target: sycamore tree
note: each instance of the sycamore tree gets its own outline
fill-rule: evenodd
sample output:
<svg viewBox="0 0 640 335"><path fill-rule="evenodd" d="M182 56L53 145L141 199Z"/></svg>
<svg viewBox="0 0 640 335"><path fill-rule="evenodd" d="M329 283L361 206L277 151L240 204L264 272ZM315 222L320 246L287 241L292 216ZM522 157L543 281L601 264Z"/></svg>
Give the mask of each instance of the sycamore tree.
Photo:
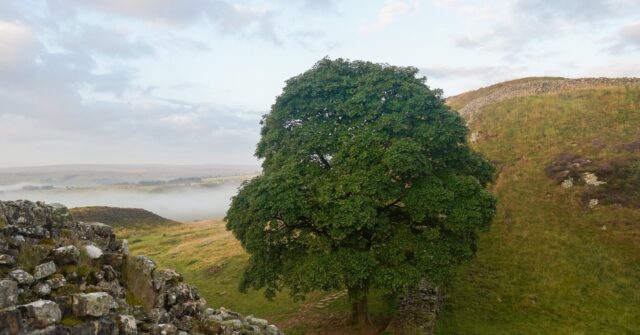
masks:
<svg viewBox="0 0 640 335"><path fill-rule="evenodd" d="M485 188L495 175L493 166L470 148L466 140L468 130L460 116L444 105L441 90L433 90L425 85L425 78L417 78L417 68L324 58L308 71L289 80L269 113L264 116L256 156L262 160L262 174L243 184L227 212L227 225L251 256L240 285L241 290L265 288L266 297L272 297L286 286L295 299L315 290L347 289L353 308L354 322L368 324L367 295L371 289L400 294L425 277L438 284L446 283L452 276L457 265L470 259L475 253L479 232L489 229L495 210L496 199Z"/></svg>

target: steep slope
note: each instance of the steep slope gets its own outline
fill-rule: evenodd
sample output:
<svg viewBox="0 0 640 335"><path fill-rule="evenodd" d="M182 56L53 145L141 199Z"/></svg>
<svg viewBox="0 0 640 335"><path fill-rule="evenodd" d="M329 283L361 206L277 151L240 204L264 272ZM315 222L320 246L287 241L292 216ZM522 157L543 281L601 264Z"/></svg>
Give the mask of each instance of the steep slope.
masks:
<svg viewBox="0 0 640 335"><path fill-rule="evenodd" d="M70 209L71 213L76 220L88 222L102 222L117 227L145 226L164 225L178 224L178 222L167 219L147 210L136 208L127 208L100 206L91 206L89 207L78 207Z"/></svg>
<svg viewBox="0 0 640 335"><path fill-rule="evenodd" d="M468 120L475 148L497 164L500 172L493 189L499 200L499 211L491 231L482 237L477 258L462 270L455 282L449 289L444 309L439 320L438 334L640 334L640 192L640 79L599 79L524 78L450 98L447 102Z"/></svg>

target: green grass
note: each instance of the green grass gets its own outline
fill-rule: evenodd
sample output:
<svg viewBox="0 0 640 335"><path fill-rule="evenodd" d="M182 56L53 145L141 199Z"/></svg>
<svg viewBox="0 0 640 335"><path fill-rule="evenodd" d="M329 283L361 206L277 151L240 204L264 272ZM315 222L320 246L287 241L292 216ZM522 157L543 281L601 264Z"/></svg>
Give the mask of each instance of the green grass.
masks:
<svg viewBox="0 0 640 335"><path fill-rule="evenodd" d="M499 199L498 214L491 231L482 237L476 259L461 270L459 275L449 289L444 309L438 324L438 334L639 334L640 328L640 210L615 206L600 206L592 210L585 208L580 198L582 187L563 189L545 175L544 169L561 153L575 154L595 160L628 159L638 155L623 149L623 145L640 139L640 90L621 87L517 98L486 107L470 127L484 135L475 147L498 164L501 173L493 189Z"/></svg>
<svg viewBox="0 0 640 335"><path fill-rule="evenodd" d="M305 301L293 301L285 291L270 301L265 298L262 291L239 292L238 287L243 271L248 261L248 256L230 232L226 231L223 221L211 220L194 223L168 226L117 228L116 232L119 238L128 238L130 250L134 254L142 254L152 257L160 267L172 268L182 274L186 282L195 286L211 307L217 308L222 306L241 313L256 315L280 326L289 334L323 334L330 330L335 334L357 334L362 332L351 327L349 323L350 307L346 295L332 302L325 309L314 306L325 297L336 292L319 292L309 295ZM370 298L370 311L379 327L383 327L394 307L389 299L374 292Z"/></svg>

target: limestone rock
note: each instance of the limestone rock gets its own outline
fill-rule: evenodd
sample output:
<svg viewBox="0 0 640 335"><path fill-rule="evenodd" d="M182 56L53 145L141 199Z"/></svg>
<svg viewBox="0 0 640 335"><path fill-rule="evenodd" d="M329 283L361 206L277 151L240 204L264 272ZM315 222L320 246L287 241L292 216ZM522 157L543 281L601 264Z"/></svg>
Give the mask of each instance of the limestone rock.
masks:
<svg viewBox="0 0 640 335"><path fill-rule="evenodd" d="M8 274L20 285L31 285L34 281L34 279L32 275L25 271L21 269L17 269L12 271Z"/></svg>
<svg viewBox="0 0 640 335"><path fill-rule="evenodd" d="M161 269L163 270L156 271L153 276L154 278L153 283L156 291L164 291L164 289L180 282L182 282L182 276L173 269Z"/></svg>
<svg viewBox="0 0 640 335"><path fill-rule="evenodd" d="M23 320L27 325L28 323L30 329L41 329L54 324L60 322L62 315L61 311L57 304L52 301L46 300L38 300L25 305L19 306Z"/></svg>
<svg viewBox="0 0 640 335"><path fill-rule="evenodd" d="M152 334L155 335L177 335L177 329L174 325L170 324L155 324L152 330Z"/></svg>
<svg viewBox="0 0 640 335"><path fill-rule="evenodd" d="M16 281L10 280L6 280L2 279L4 280L0 280L0 309L13 306L17 303L18 295L18 285Z"/></svg>
<svg viewBox="0 0 640 335"><path fill-rule="evenodd" d="M61 247L54 250L54 256L55 260L58 265L77 264L80 256L80 252L78 248L72 244L68 246Z"/></svg>
<svg viewBox="0 0 640 335"><path fill-rule="evenodd" d="M54 262L53 261L49 261L49 262L41 264L35 267L33 276L35 280L39 280L47 277L55 273L56 271L56 266Z"/></svg>
<svg viewBox="0 0 640 335"><path fill-rule="evenodd" d="M261 327L265 327L269 325L268 321L264 319L262 319L256 318L250 315L251 316L247 316L245 319L249 324L254 325Z"/></svg>
<svg viewBox="0 0 640 335"><path fill-rule="evenodd" d="M48 283L44 282L46 283L38 283L34 288L34 293L40 297L44 297L48 296L51 292L51 287Z"/></svg>
<svg viewBox="0 0 640 335"><path fill-rule="evenodd" d="M117 319L116 320L120 334L125 335L136 335L137 333L137 329L136 320L133 316L129 315L118 315Z"/></svg>
<svg viewBox="0 0 640 335"><path fill-rule="evenodd" d="M141 255L139 256L134 257L134 261L138 267L142 272L142 274L149 276L151 276L153 271L157 268L155 262L148 257L143 255Z"/></svg>
<svg viewBox="0 0 640 335"><path fill-rule="evenodd" d="M205 310L206 302L193 286L186 284L179 273L170 269L157 269L156 264L146 256L129 257L127 242L117 240L110 227L100 223L74 223L67 208L61 205L48 205L38 202L20 201L0 202L0 253L2 262L0 285L0 335L14 334L27 335L75 335L94 334L99 335L172 334L214 334L281 335L277 328L266 321L252 316L246 317L223 308ZM32 273L13 267L24 243L30 243L38 257L44 257L43 263L36 266ZM124 289L133 294L134 301L142 306L128 305ZM50 296L50 300L33 300ZM70 322L61 324L63 318Z"/></svg>
<svg viewBox="0 0 640 335"><path fill-rule="evenodd" d="M79 294L73 295L73 311L76 316L91 316L98 317L107 315L112 309L118 307L112 296L105 292L92 292L94 293Z"/></svg>
<svg viewBox="0 0 640 335"><path fill-rule="evenodd" d="M599 186L607 183L606 182L600 181L599 182L597 175L593 173L589 172L586 172L582 174L582 178L587 185L595 186Z"/></svg>
<svg viewBox="0 0 640 335"><path fill-rule="evenodd" d="M89 244L85 246L85 250L89 258L94 259L99 259L103 254L103 253L102 249L92 244Z"/></svg>
<svg viewBox="0 0 640 335"><path fill-rule="evenodd" d="M66 284L66 280L64 276L60 274L54 274L46 281L47 285L48 283L52 289L57 289L62 287Z"/></svg>

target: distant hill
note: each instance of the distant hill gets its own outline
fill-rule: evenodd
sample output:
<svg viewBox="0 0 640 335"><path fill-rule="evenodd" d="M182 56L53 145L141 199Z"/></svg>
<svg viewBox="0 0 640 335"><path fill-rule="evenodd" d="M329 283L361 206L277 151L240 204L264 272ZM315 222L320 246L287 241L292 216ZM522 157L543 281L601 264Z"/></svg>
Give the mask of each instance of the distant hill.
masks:
<svg viewBox="0 0 640 335"><path fill-rule="evenodd" d="M561 78L525 78L483 88L447 99L447 103L468 121L472 145L497 165L499 173L493 189L499 200L497 217L490 232L482 235L477 256L471 263L465 266L448 290L444 308L438 320L438 334L640 334L640 188L640 78L608 78L565 79Z"/></svg>
<svg viewBox="0 0 640 335"><path fill-rule="evenodd" d="M116 227L134 227L160 225L167 225L180 224L178 222L164 218L156 214L146 210L137 208L127 208L100 206L92 206L90 207L79 207L70 209L73 218L78 221L93 222L101 222Z"/></svg>

